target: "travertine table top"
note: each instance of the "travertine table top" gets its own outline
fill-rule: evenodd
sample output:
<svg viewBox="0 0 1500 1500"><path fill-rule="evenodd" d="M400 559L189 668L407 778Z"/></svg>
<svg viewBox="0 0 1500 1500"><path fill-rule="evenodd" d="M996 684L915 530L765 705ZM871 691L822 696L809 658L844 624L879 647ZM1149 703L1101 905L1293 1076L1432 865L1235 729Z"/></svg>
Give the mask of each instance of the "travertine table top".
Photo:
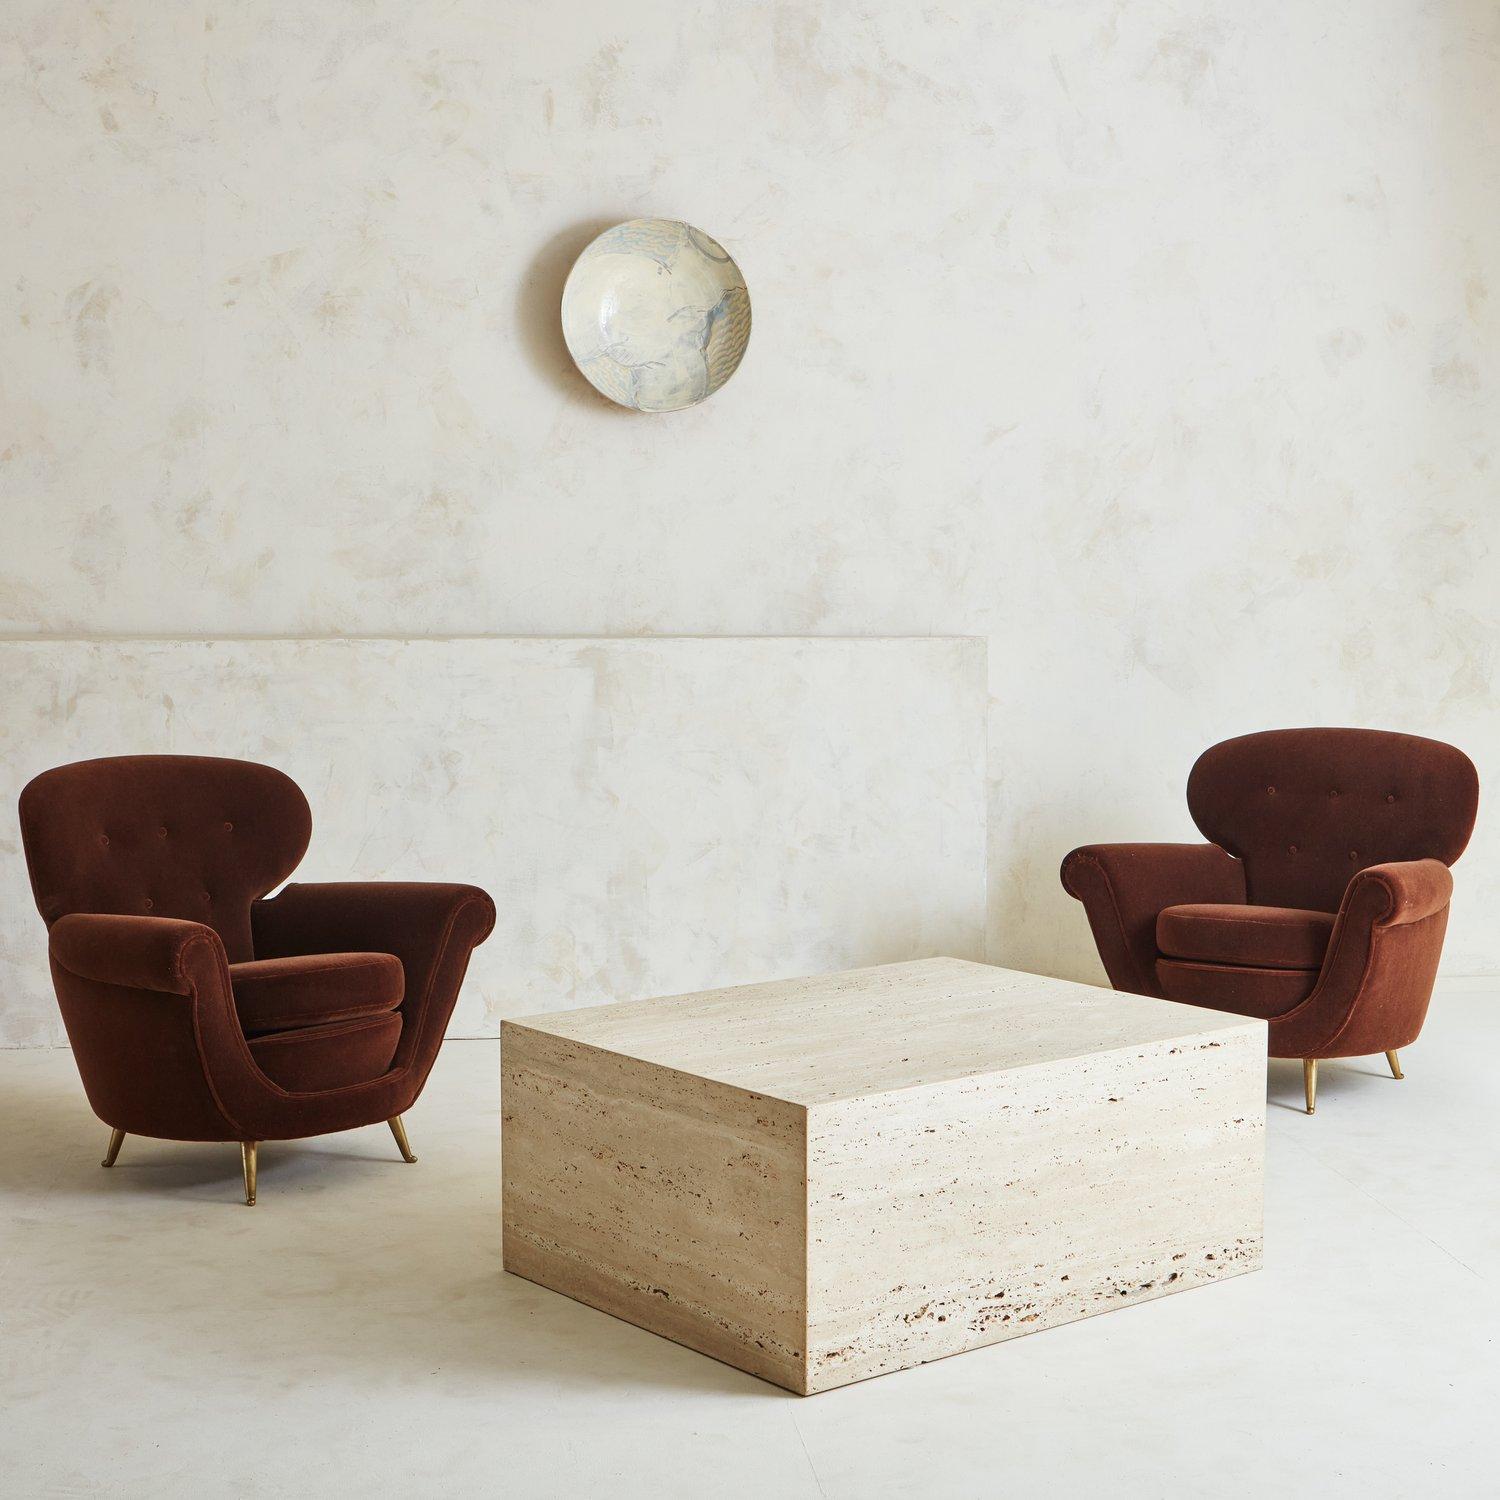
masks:
<svg viewBox="0 0 1500 1500"><path fill-rule="evenodd" d="M508 1023L806 1107L1081 1057L1126 1047L1247 1027L1243 1017L951 958L935 958L850 971L524 1017Z"/></svg>

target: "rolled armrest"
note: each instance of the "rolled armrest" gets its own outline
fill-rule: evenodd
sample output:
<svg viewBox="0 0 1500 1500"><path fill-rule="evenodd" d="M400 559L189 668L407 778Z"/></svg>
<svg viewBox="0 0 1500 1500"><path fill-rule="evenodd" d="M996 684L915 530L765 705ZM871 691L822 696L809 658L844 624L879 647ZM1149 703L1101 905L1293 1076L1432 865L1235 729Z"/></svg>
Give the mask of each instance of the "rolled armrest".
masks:
<svg viewBox="0 0 1500 1500"><path fill-rule="evenodd" d="M1155 971L1157 915L1167 906L1188 903L1244 903L1246 892L1243 865L1215 844L1095 844L1073 850L1064 860L1060 871L1063 887L1084 905L1099 952L1114 989L1160 997Z"/></svg>
<svg viewBox="0 0 1500 1500"><path fill-rule="evenodd" d="M1350 881L1340 911L1360 915L1384 927L1420 921L1437 913L1450 903L1454 881L1447 866L1435 859L1382 863L1362 870Z"/></svg>
<svg viewBox="0 0 1500 1500"><path fill-rule="evenodd" d="M1436 859L1375 864L1355 874L1346 889L1316 988L1301 1005L1272 1021L1271 1054L1306 1058L1352 1056L1407 1047L1420 1034L1439 965L1454 881L1447 867Z"/></svg>
<svg viewBox="0 0 1500 1500"><path fill-rule="evenodd" d="M452 933L474 947L488 935L495 921L494 903L483 890L469 885L428 882L353 882L341 883L289 884L273 899L258 901L251 908L256 958L277 957L341 951L382 951L404 957L415 948L428 953L432 942ZM414 977L408 972L408 993Z"/></svg>
<svg viewBox="0 0 1500 1500"><path fill-rule="evenodd" d="M52 960L74 975L100 983L186 995L203 976L194 967L206 963L216 970L221 941L212 927L186 920L138 915L76 913L63 916L51 927L49 944Z"/></svg>
<svg viewBox="0 0 1500 1500"><path fill-rule="evenodd" d="M252 933L257 959L343 951L391 952L401 960L405 977L404 1025L393 1067L411 1066L423 1080L437 1051L472 952L492 931L497 913L490 897L478 887L454 884L382 882L367 883L291 884L273 898L252 904Z"/></svg>

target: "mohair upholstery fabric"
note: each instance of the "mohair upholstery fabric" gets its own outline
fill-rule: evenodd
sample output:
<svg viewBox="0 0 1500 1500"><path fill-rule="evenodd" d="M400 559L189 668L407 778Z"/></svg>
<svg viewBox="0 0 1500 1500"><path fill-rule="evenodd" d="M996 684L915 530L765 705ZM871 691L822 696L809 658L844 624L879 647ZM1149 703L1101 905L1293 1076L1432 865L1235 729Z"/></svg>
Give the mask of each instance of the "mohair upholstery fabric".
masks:
<svg viewBox="0 0 1500 1500"><path fill-rule="evenodd" d="M1201 756L1189 776L1189 811L1211 843L1204 845L1091 845L1075 850L1062 862L1062 885L1084 904L1109 979L1115 988L1268 1018L1272 1055L1310 1058L1360 1055L1408 1046L1420 1032L1436 975L1453 883L1447 867L1462 855L1477 815L1478 781L1471 761L1453 746L1415 736L1356 729L1303 729L1250 734L1213 747ZM1254 933L1267 908L1296 911L1297 919L1277 915ZM1244 924L1204 908L1240 906ZM1322 954L1312 963L1314 932L1327 925Z"/></svg>
<svg viewBox="0 0 1500 1500"><path fill-rule="evenodd" d="M474 887L456 884L383 882L362 883L289 884L272 899L254 904L251 916L258 956L275 957L302 952L379 950L398 957L404 971L403 1030L393 1066L426 1076L436 1056L472 951L488 936L495 922L495 908L488 894Z"/></svg>
<svg viewBox="0 0 1500 1500"><path fill-rule="evenodd" d="M1239 862L1214 845L1155 844L1088 845L1070 852L1062 866L1062 883L1067 891L1083 903L1111 984L1118 990L1149 995L1160 994L1155 978L1157 917L1165 907L1190 903L1242 903L1245 899L1244 871Z"/></svg>
<svg viewBox="0 0 1500 1500"><path fill-rule="evenodd" d="M263 1073L282 1088L291 1091L344 1088L379 1076L389 1070L403 1026L399 1014L387 1014L310 1028L250 1038L250 1053Z"/></svg>
<svg viewBox="0 0 1500 1500"><path fill-rule="evenodd" d="M1283 1018L1275 1029L1276 1055L1311 1057L1355 1056L1402 1048L1415 1041L1424 1022L1441 953L1453 883L1447 867L1435 859L1374 866L1359 873L1347 891L1316 989L1305 1004Z"/></svg>
<svg viewBox="0 0 1500 1500"><path fill-rule="evenodd" d="M1336 923L1333 913L1278 907L1206 903L1172 905L1158 914L1155 939L1160 953L1170 958L1220 964L1287 969L1319 969Z"/></svg>
<svg viewBox="0 0 1500 1500"><path fill-rule="evenodd" d="M382 1015L398 1007L403 997L404 979L401 963L394 955L379 953L331 953L261 959L228 966L235 1008L247 1036Z"/></svg>
<svg viewBox="0 0 1500 1500"><path fill-rule="evenodd" d="M1477 812L1478 777L1468 757L1452 746L1411 735L1349 729L1269 731L1228 740L1204 752L1190 772L1186 793L1190 814L1204 836L1242 861L1246 872L1246 900L1253 904L1336 911L1352 876L1368 866L1428 858L1453 865L1468 843Z"/></svg>
<svg viewBox="0 0 1500 1500"><path fill-rule="evenodd" d="M185 1140L276 1141L381 1122L408 1109L420 1093L437 1053L473 948L489 936L496 914L487 893L468 885L387 883L290 886L268 901L257 899L289 874L309 842L310 821L305 798L281 772L250 763L164 756L85 762L44 773L21 793L21 830L38 906L50 928L49 953L59 1003L90 1104L105 1123L127 1132ZM305 958L323 954L331 1005L350 999L339 958L375 956L384 1011L248 1037L236 1008L230 965ZM183 777L184 805L174 808L169 790L178 771ZM387 1005L399 969L401 988L395 1004Z"/></svg>
<svg viewBox="0 0 1500 1500"><path fill-rule="evenodd" d="M1157 960L1156 971L1161 996L1172 1000L1269 1020L1289 1013L1311 995L1318 981L1319 969L1263 968L1217 963L1203 963L1165 958Z"/></svg>
<svg viewBox="0 0 1500 1500"><path fill-rule="evenodd" d="M290 778L274 768L242 762L190 756L128 756L81 762L41 774L24 789L20 803L21 828L36 904L48 926L67 912L92 912L176 917L205 924L218 932L231 963L252 958L249 905L288 877L305 853L311 834L311 813L302 792Z"/></svg>

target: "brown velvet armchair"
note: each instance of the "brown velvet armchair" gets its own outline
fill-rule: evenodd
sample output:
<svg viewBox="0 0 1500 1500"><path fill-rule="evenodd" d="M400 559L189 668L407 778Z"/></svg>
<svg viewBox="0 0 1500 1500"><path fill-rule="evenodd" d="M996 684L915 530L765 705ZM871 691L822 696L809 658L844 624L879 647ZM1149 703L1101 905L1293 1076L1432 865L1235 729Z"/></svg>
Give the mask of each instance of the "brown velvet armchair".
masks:
<svg viewBox="0 0 1500 1500"><path fill-rule="evenodd" d="M468 885L412 883L291 884L270 900L261 899L291 873L306 850L312 826L308 803L294 781L271 767L233 760L179 756L132 756L85 761L51 770L33 780L20 795L21 832L36 902L49 929L51 970L62 1014L90 1106L113 1129L104 1166L112 1166L126 1132L175 1140L240 1142L247 1204L256 1202L257 1143L335 1132L387 1121L405 1160L413 1161L401 1117L419 1096L437 1054L472 951L492 930L496 911L485 892Z"/></svg>
<svg viewBox="0 0 1500 1500"><path fill-rule="evenodd" d="M1209 844L1097 844L1073 850L1061 865L1062 885L1084 904L1101 958L1114 988L1266 1019L1271 1056L1303 1058L1307 1113L1315 1110L1318 1059L1385 1053L1394 1077L1402 1078L1398 1050L1415 1041L1423 1025L1439 962L1453 882L1448 868L1464 851L1477 815L1478 774L1463 752L1440 742L1404 734L1352 729L1300 729L1249 734L1211 747L1194 765L1186 788L1190 814Z"/></svg>

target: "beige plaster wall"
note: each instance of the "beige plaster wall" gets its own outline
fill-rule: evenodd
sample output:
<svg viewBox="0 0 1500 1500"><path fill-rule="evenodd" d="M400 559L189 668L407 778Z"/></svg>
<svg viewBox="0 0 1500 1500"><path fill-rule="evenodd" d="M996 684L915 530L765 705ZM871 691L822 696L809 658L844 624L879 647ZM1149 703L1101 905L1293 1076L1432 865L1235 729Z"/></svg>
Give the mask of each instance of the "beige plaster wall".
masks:
<svg viewBox="0 0 1500 1500"><path fill-rule="evenodd" d="M1500 781L1500 513L1496 461L1500 409L1500 12L1487 0L1373 0L1357 5L1176 0L960 3L355 3L10 0L0 15L0 627L21 635L976 634L990 639L990 954L1005 963L1098 978L1082 913L1056 889L1058 857L1086 838L1189 836L1181 784L1200 747L1247 728L1322 721L1382 725L1451 737ZM572 372L557 331L556 298L570 259L599 226L637 213L687 217L738 255L755 299L755 335L736 380L701 409L655 418L611 409ZM1460 877L1447 961L1452 972L1500 970L1500 846L1485 820Z"/></svg>

